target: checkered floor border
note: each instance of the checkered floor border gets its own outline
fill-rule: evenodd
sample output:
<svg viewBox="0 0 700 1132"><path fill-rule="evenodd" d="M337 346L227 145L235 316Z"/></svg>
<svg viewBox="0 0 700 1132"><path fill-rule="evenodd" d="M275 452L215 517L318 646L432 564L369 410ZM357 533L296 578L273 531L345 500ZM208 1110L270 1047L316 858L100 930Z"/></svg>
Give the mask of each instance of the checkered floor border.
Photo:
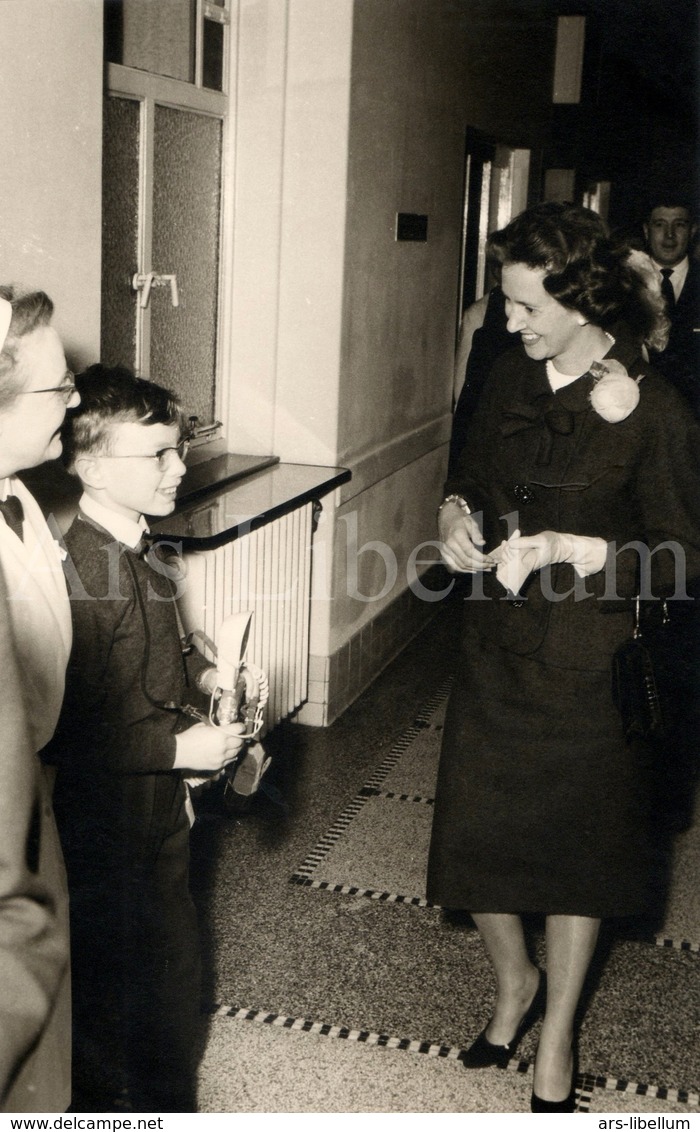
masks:
<svg viewBox="0 0 700 1132"><path fill-rule="evenodd" d="M404 902L426 906L425 900L352 887L312 881L311 875L344 833L370 797L384 795L381 785L417 736L429 725L430 719L447 697L453 681L450 676L423 705L411 726L402 734L373 774L290 878L291 883L338 892L365 895L388 902ZM388 793L384 796L401 800L431 804L433 799Z"/></svg>
<svg viewBox="0 0 700 1132"><path fill-rule="evenodd" d="M700 1093L683 1089L644 1084L622 1078L607 1077L588 1074L581 1074L580 1079L583 1089L588 1091L592 1094L594 1090L600 1090L608 1092L615 1092L668 1102L685 1104L694 1108L700 1107Z"/></svg>
<svg viewBox="0 0 700 1132"><path fill-rule="evenodd" d="M653 942L656 946L667 949L671 949L700 954L700 943L683 940L677 940L666 938L659 936L655 936L648 942Z"/></svg>
<svg viewBox="0 0 700 1132"><path fill-rule="evenodd" d="M435 803L432 797L403 794L382 790L382 784L420 732L428 726L433 715L449 695L454 677L449 677L423 705L411 726L402 734L380 765L290 878L290 882L301 886L344 895L363 896L381 903L404 904L421 907L435 907L420 897L312 879L313 874L362 809L368 798L379 797L431 806ZM637 938L636 942L649 944L662 948L700 954L700 942L651 935Z"/></svg>
<svg viewBox="0 0 700 1132"><path fill-rule="evenodd" d="M401 1037L275 1013L232 1005L214 1004L204 1011L208 1016L223 1017L238 1021L253 1022L291 1031L311 1033L326 1037L342 1039L372 1047L378 1047L425 1055L429 1057L456 1061L460 1060L464 1050L460 1047ZM684 1104L691 1108L700 1108L700 1095L694 1091L645 1084L617 1078L584 1073L579 1074L576 1084L576 1111L588 1112L595 1091L617 1092L667 1102ZM513 1057L505 1071L527 1074L532 1069L532 1062Z"/></svg>

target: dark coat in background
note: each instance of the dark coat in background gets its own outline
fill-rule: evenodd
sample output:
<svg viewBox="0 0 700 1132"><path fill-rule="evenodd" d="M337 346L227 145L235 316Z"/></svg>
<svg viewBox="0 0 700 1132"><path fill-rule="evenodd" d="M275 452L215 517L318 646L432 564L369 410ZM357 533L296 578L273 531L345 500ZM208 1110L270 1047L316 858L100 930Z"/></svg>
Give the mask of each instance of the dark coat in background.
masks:
<svg viewBox="0 0 700 1132"><path fill-rule="evenodd" d="M688 273L681 293L673 308L669 312L671 323L668 345L663 352L651 351L650 359L655 369L666 377L690 403L696 415L700 417L700 261L691 257Z"/></svg>
<svg viewBox="0 0 700 1132"><path fill-rule="evenodd" d="M489 294L483 324L474 331L466 367L465 379L455 406L449 452L448 475L452 475L457 469L469 426L490 371L498 356L513 346L513 335L508 332L505 308L505 297L499 285L495 286Z"/></svg>

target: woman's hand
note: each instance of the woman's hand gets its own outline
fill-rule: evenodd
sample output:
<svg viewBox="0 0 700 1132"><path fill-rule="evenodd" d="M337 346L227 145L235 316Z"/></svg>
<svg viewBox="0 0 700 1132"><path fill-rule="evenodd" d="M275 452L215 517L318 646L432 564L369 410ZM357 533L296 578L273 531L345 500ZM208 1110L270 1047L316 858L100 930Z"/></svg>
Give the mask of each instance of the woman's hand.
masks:
<svg viewBox="0 0 700 1132"><path fill-rule="evenodd" d="M176 736L176 755L173 768L177 770L185 770L201 772L218 772L236 757L243 744L243 733L246 726L242 723L234 723L221 728L205 723L198 723Z"/></svg>
<svg viewBox="0 0 700 1132"><path fill-rule="evenodd" d="M458 504L451 502L444 505L440 510L438 518L438 526L441 543L441 555L446 566L451 572L476 573L491 570L495 564L495 560L480 549L485 541L475 517L466 513Z"/></svg>
<svg viewBox="0 0 700 1132"><path fill-rule="evenodd" d="M502 544L505 555L510 551L519 555L522 560L527 564L528 572L541 569L552 564L565 561L567 549L562 543L563 536L554 531L546 530L530 536L521 536L518 530L506 543Z"/></svg>
<svg viewBox="0 0 700 1132"><path fill-rule="evenodd" d="M510 592L517 595L526 579L533 571L540 570L554 563L569 562L580 577L595 573L604 568L607 555L607 544L603 538L567 534L546 530L530 536L522 536L517 529L510 538L492 552L497 564L496 572L499 582Z"/></svg>
<svg viewBox="0 0 700 1132"><path fill-rule="evenodd" d="M518 553L527 564L530 572L541 569L552 564L566 562L572 564L581 577L600 571L604 567L607 553L607 542L599 537L583 536L546 530L531 536L521 536L518 531L503 545Z"/></svg>

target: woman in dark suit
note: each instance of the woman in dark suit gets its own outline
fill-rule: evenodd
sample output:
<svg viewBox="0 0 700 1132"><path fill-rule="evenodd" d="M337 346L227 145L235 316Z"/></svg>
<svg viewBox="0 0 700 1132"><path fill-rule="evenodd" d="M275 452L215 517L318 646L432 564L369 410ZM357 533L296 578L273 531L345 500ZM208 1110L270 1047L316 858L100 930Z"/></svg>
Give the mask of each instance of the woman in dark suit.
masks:
<svg viewBox="0 0 700 1132"><path fill-rule="evenodd" d="M489 240L499 264L509 329L521 342L495 363L471 424L459 467L448 481L438 520L444 560L450 569L475 575L472 593L466 604L462 650L445 726L429 865L428 898L440 906L470 911L496 971L497 991L493 1017L463 1058L468 1067L508 1063L521 1036L546 1005L534 1074L533 1111L574 1110L574 1016L603 917L637 914L648 905L650 876L648 754L639 741L627 742L611 694L611 662L617 647L631 635L634 598L640 583L656 597L684 597L686 576L700 576L700 447L696 426L684 402L645 362L640 349L653 317L642 283L582 209L550 203L527 210ZM520 914L537 913L546 916L547 983L528 957Z"/></svg>

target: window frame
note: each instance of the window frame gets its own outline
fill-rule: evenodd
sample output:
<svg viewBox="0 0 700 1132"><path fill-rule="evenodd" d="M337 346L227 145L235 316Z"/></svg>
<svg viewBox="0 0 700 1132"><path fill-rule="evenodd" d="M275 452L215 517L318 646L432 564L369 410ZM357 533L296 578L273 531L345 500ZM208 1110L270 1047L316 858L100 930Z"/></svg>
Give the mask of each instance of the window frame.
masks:
<svg viewBox="0 0 700 1132"><path fill-rule="evenodd" d="M115 63L105 63L105 98L124 98L139 102L139 158L137 271L146 273L163 267L152 263L154 135L156 105L216 118L221 122L222 136L221 199L219 222L219 258L215 373L215 420L223 423L225 436L228 432L228 391L223 389L224 380L230 371L231 341L230 320L233 253L233 100L230 94L232 61L235 48L235 24L232 20L228 0L225 7L213 5L206 0L197 0L197 15L195 51L195 82L191 83ZM224 24L226 35L224 58L222 92L201 86L203 22L209 9ZM151 354L150 308L145 310L138 303L136 321L135 368L141 373Z"/></svg>

